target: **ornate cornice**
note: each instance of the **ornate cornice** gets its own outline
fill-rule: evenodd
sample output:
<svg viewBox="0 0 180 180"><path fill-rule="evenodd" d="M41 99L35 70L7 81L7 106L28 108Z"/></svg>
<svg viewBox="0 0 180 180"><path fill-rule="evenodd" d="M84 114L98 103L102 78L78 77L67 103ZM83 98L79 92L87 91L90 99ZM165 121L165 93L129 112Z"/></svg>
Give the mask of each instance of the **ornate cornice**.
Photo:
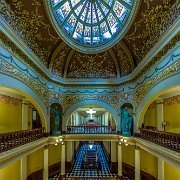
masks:
<svg viewBox="0 0 180 180"><path fill-rule="evenodd" d="M135 138L136 144L136 145L150 153L155 155L155 156L159 157L169 163L178 168L180 167L180 153L176 152L159 145L157 145L148 141L138 138Z"/></svg>
<svg viewBox="0 0 180 180"><path fill-rule="evenodd" d="M0 103L9 104L17 105L21 104L22 100L20 100L16 98L4 95L0 94Z"/></svg>

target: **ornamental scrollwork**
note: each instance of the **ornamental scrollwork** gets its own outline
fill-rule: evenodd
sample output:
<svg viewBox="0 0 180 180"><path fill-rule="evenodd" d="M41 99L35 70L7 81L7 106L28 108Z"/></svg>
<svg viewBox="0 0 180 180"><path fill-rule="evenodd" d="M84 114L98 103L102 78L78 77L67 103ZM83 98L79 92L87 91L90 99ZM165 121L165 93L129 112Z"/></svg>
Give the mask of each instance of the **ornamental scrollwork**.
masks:
<svg viewBox="0 0 180 180"><path fill-rule="evenodd" d="M0 94L0 103L9 104L17 105L21 104L22 101L19 99L12 97L6 95Z"/></svg>
<svg viewBox="0 0 180 180"><path fill-rule="evenodd" d="M180 62L178 61L177 61L173 63L156 75L151 78L147 81L141 86L136 89L134 93L135 101L136 105L138 105L142 100L147 93L152 87L166 78L175 74L179 72L180 70Z"/></svg>
<svg viewBox="0 0 180 180"><path fill-rule="evenodd" d="M119 101L119 95L117 94L101 94L87 95L89 94L81 95L77 95L71 94L69 95L63 95L63 100L64 110L65 112L73 105L79 102L86 100L98 100L106 103L111 106L117 111L118 111Z"/></svg>
<svg viewBox="0 0 180 180"><path fill-rule="evenodd" d="M17 69L13 67L13 66L6 62L4 62L0 57L0 72L7 74L16 78L21 81L22 81L34 90L41 99L43 103L44 103L46 107L48 106L49 98L49 93L47 89L46 89L35 81L24 74Z"/></svg>

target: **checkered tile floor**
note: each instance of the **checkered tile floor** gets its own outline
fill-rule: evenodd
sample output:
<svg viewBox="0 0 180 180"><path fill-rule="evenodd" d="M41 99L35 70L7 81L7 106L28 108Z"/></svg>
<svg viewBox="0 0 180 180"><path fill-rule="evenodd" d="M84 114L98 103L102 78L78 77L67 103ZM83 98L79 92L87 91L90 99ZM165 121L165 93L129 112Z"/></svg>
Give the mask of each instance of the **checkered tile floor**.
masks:
<svg viewBox="0 0 180 180"><path fill-rule="evenodd" d="M81 169L82 165L82 161L84 156L84 152L83 154L86 145L82 145L78 153L77 158L74 164L73 170L69 173L66 174L66 178L67 180L71 180L71 177L80 177L78 178L85 177L95 177L93 178L100 177L108 177L113 178L111 177L116 177L116 174L112 174L110 171L109 166L104 155L104 153L102 149L101 145L97 144L96 146L95 144L93 148L97 148L99 153L101 165L102 169L100 170L92 170L88 169L84 170ZM59 176L57 174L55 177L48 179L51 180L57 180ZM129 180L128 176L123 178Z"/></svg>

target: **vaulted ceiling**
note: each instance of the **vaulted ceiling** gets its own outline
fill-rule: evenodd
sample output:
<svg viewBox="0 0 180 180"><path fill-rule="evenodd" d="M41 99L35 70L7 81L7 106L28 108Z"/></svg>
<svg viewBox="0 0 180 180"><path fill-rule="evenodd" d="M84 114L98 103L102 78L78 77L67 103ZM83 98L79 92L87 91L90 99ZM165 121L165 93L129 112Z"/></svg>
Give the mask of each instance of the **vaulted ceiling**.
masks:
<svg viewBox="0 0 180 180"><path fill-rule="evenodd" d="M57 34L52 25L44 4L42 0L30 0L26 1L20 0L6 0L7 6L5 5L4 0L0 0L0 15L13 29L16 33L29 47L39 58L42 63L51 71L54 76L66 79L118 79L132 72L150 50L158 41L169 28L174 23L178 17L178 1L174 0L146 0L142 1L137 13L134 16L133 22L125 36L113 47L103 52L96 54L84 54L74 50L64 43Z"/></svg>

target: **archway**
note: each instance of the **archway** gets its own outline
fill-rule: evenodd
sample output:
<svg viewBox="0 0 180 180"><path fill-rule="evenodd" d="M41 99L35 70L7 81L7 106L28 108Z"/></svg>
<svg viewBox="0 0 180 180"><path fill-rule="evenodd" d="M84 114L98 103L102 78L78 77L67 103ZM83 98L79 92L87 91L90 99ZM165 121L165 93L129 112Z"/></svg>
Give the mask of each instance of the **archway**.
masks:
<svg viewBox="0 0 180 180"><path fill-rule="evenodd" d="M46 132L49 131L49 124L48 120L47 109L45 105L43 103L39 96L28 86L22 82L18 80L15 78L2 74L0 74L0 87L5 87L10 88L15 90L20 94L27 98L35 107L39 113L42 122L42 126L46 128L45 129Z"/></svg>
<svg viewBox="0 0 180 180"><path fill-rule="evenodd" d="M136 112L135 130L137 132L138 132L138 128L141 127L142 122L144 115L147 110L147 109L152 102L159 96L167 91L172 88L174 88L180 85L180 80L179 82L180 76L180 74L177 74L173 76L166 79L162 81L151 89L145 96L142 101L139 105Z"/></svg>
<svg viewBox="0 0 180 180"><path fill-rule="evenodd" d="M108 110L112 115L115 121L118 132L120 128L120 123L118 114L116 110L111 106L108 104L98 100L85 100L83 101L82 101L73 105L68 109L64 118L63 125L63 130L67 129L66 128L66 125L68 121L70 115L77 109L83 106L88 105L97 105L102 107Z"/></svg>

